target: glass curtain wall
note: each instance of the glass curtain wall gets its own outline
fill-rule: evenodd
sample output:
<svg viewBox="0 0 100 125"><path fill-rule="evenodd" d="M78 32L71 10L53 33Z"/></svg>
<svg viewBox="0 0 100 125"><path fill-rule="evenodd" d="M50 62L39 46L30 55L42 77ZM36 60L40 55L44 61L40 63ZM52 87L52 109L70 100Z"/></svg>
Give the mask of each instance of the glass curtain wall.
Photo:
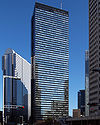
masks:
<svg viewBox="0 0 100 125"><path fill-rule="evenodd" d="M34 100L33 98L35 104L32 104L35 106L35 110L33 112L33 116L34 114L36 120L43 119L50 116L52 117L54 115L55 118L63 117L64 116L68 116L68 109L69 111L68 104L68 95L69 75L69 50L68 29L68 25L69 19L68 12L66 11L55 8L45 5L39 3L35 3L34 13L32 19L32 77L33 81L32 81L34 93Z"/></svg>

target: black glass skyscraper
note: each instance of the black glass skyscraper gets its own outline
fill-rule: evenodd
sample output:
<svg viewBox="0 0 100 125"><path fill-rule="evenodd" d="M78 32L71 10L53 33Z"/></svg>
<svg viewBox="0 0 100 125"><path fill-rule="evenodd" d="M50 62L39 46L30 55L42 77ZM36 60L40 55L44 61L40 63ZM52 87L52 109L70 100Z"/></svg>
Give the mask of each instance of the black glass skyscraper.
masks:
<svg viewBox="0 0 100 125"><path fill-rule="evenodd" d="M82 110L81 111L81 115L83 115L84 117L85 113L85 90L80 90L78 93L78 109Z"/></svg>
<svg viewBox="0 0 100 125"><path fill-rule="evenodd" d="M69 82L69 51L68 28L69 16L67 11L52 7L39 3L35 2L34 12L32 18L32 34L31 53L32 73L32 81L31 85L32 93L32 116L34 120L40 120L50 116L51 117L59 118L60 117L68 116L69 104L68 106L69 100L68 94Z"/></svg>

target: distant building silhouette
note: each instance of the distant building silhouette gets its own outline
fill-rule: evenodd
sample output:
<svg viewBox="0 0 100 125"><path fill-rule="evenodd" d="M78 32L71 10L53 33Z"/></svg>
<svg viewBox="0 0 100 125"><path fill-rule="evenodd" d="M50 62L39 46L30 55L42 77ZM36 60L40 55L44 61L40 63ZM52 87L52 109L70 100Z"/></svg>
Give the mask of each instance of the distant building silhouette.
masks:
<svg viewBox="0 0 100 125"><path fill-rule="evenodd" d="M0 113L0 123L3 123L3 115L1 110Z"/></svg>
<svg viewBox="0 0 100 125"><path fill-rule="evenodd" d="M85 90L80 90L78 93L78 109L82 110L81 111L81 115L83 115L84 117L85 113Z"/></svg>
<svg viewBox="0 0 100 125"><path fill-rule="evenodd" d="M25 122L26 121L27 121L31 114L31 67L30 63L29 63L23 58L19 55L13 50L11 49L7 49L3 57L2 58L2 66L4 82L4 103L3 107L5 107L4 112L5 119L7 118L8 121L16 121L19 116L23 116ZM17 106L19 106L19 108L8 108L12 106L12 107Z"/></svg>
<svg viewBox="0 0 100 125"><path fill-rule="evenodd" d="M32 94L32 117L34 121L44 119L51 115L52 116L60 118L60 117L64 117L68 116L69 106L69 94L68 96L69 90L69 51L68 28L69 16L67 11L52 7L39 3L35 3L34 11L32 19L32 42L31 46L32 50L31 49L32 75L32 80L31 84Z"/></svg>

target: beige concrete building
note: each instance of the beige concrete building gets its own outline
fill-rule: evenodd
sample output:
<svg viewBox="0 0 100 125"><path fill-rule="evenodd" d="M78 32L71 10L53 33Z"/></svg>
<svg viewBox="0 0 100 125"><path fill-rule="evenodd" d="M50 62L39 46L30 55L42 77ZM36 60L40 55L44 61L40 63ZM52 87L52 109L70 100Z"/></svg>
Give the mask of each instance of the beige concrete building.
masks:
<svg viewBox="0 0 100 125"><path fill-rule="evenodd" d="M81 110L79 109L73 109L73 117L75 118L77 118L81 117Z"/></svg>

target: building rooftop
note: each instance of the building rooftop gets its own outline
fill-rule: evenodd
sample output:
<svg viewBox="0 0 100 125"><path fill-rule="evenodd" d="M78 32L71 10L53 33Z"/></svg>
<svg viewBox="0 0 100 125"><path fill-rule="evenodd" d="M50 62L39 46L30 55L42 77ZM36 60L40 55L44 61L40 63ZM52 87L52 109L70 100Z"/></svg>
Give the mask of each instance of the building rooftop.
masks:
<svg viewBox="0 0 100 125"><path fill-rule="evenodd" d="M26 62L31 65L28 61L21 56L12 49L10 48L9 48L6 50L4 55L11 54L16 54Z"/></svg>
<svg viewBox="0 0 100 125"><path fill-rule="evenodd" d="M43 9L44 11L44 9L51 12L57 12L62 15L67 15L68 17L68 11L57 8L46 5L45 5L41 3L36 2L35 4L35 8Z"/></svg>

